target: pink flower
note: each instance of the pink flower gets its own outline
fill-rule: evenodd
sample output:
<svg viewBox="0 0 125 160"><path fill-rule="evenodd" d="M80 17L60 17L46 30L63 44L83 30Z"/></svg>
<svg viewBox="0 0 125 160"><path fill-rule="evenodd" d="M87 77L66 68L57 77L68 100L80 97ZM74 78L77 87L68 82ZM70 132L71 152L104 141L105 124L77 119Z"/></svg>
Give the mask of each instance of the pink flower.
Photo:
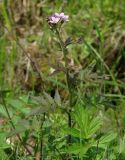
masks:
<svg viewBox="0 0 125 160"><path fill-rule="evenodd" d="M60 13L59 16L63 21L68 21L69 16L68 15L64 15L64 13Z"/></svg>
<svg viewBox="0 0 125 160"><path fill-rule="evenodd" d="M51 16L49 19L49 23L55 24L59 22L60 20L60 18L59 17Z"/></svg>
<svg viewBox="0 0 125 160"><path fill-rule="evenodd" d="M62 13L58 14L60 13L55 13L48 18L48 22L51 24L57 24L59 21L62 22L68 21L69 16L64 14L63 11Z"/></svg>

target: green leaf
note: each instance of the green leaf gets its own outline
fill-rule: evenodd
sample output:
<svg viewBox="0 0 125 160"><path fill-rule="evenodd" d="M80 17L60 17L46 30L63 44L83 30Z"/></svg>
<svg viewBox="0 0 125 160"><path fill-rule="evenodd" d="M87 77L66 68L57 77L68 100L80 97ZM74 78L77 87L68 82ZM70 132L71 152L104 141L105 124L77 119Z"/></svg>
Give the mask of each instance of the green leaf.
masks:
<svg viewBox="0 0 125 160"><path fill-rule="evenodd" d="M65 133L73 136L76 137L80 138L81 134L80 136L80 130L79 130L75 128L63 128L63 129Z"/></svg>
<svg viewBox="0 0 125 160"><path fill-rule="evenodd" d="M92 137L93 135L94 134L95 134L102 124L102 119L101 121L100 117L96 116L98 117L90 118L90 116L88 110L83 107L83 106L78 105L77 107L76 105L75 112L74 111L73 115L78 126L81 134L82 135L78 134L83 138L88 139Z"/></svg>
<svg viewBox="0 0 125 160"><path fill-rule="evenodd" d="M100 138L99 143L103 143L102 144L111 142L113 140L117 137L117 134L112 132L106 134Z"/></svg>
<svg viewBox="0 0 125 160"><path fill-rule="evenodd" d="M102 119L101 121L100 117L96 117L92 119L89 124L88 131L87 138L89 138L94 134L95 134L97 130L101 127L102 123Z"/></svg>
<svg viewBox="0 0 125 160"><path fill-rule="evenodd" d="M27 105L19 99L8 99L7 102L9 105L10 107L11 105L11 108L15 110L25 114L29 112L29 108L24 107Z"/></svg>
<svg viewBox="0 0 125 160"><path fill-rule="evenodd" d="M32 116L39 115L44 113L48 113L49 110L50 109L44 106L42 107L37 107L31 110L30 113L29 112L27 116L29 116L27 117Z"/></svg>
<svg viewBox="0 0 125 160"><path fill-rule="evenodd" d="M0 117L2 115L3 116L7 118L8 118L8 117L4 108L5 107L0 104Z"/></svg>
<svg viewBox="0 0 125 160"><path fill-rule="evenodd" d="M5 150L0 149L0 159L3 160L9 160L9 158L5 152L3 151Z"/></svg>
<svg viewBox="0 0 125 160"><path fill-rule="evenodd" d="M2 15L4 18L6 26L10 32L11 28L11 24L7 11L6 6L7 8L6 3L2 3L1 6L1 8L0 8L2 11L1 10Z"/></svg>
<svg viewBox="0 0 125 160"><path fill-rule="evenodd" d="M76 106L75 111L73 115L75 119L76 122L80 128L81 132L86 139L87 135L87 132L89 120L89 116L87 110L81 106L79 105L80 106Z"/></svg>
<svg viewBox="0 0 125 160"><path fill-rule="evenodd" d="M125 134L124 137L120 138L119 140L119 144L116 148L117 152L121 154L122 152L124 155L125 149Z"/></svg>
<svg viewBox="0 0 125 160"><path fill-rule="evenodd" d="M5 133L0 133L0 149L3 149L10 148L10 145L6 143L6 138Z"/></svg>
<svg viewBox="0 0 125 160"><path fill-rule="evenodd" d="M16 99L17 100L13 99L8 99L8 104L12 106L11 107L15 108L13 109L21 110L22 106L22 102Z"/></svg>
<svg viewBox="0 0 125 160"><path fill-rule="evenodd" d="M117 137L117 134L115 133L109 132L111 133L108 133L101 137L98 141L98 143L97 141L94 145L93 143L93 146L97 147L97 146L101 148L105 149L109 143Z"/></svg>
<svg viewBox="0 0 125 160"><path fill-rule="evenodd" d="M27 95L21 95L19 98L20 100L26 104L28 103L30 98L29 97L31 96Z"/></svg>
<svg viewBox="0 0 125 160"><path fill-rule="evenodd" d="M15 127L17 127L11 131L8 133L7 132L7 137L9 137L22 133L31 128L29 121L27 120L21 119L23 120L18 121Z"/></svg>
<svg viewBox="0 0 125 160"><path fill-rule="evenodd" d="M72 144L72 145L68 147L66 151L71 154L81 155L79 156L81 157L86 154L86 153L91 146L91 144L83 144L77 143L79 144L76 143L74 144Z"/></svg>
<svg viewBox="0 0 125 160"><path fill-rule="evenodd" d="M65 151L71 154L79 154L81 150L81 148L80 144L75 143L75 144L72 145L68 147L69 148Z"/></svg>

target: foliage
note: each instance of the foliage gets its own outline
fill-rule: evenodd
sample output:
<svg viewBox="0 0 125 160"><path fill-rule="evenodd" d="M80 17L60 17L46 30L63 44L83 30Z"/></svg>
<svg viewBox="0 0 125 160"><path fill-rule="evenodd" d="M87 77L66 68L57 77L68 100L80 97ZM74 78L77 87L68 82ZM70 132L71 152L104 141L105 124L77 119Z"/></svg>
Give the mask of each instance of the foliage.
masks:
<svg viewBox="0 0 125 160"><path fill-rule="evenodd" d="M125 112L124 108L125 102L125 89L124 85L125 77L125 69L124 65L125 55L125 34L124 30L125 24L124 19L125 7L125 1L121 0L95 0L81 0L77 1L69 0L58 1L20 0L4 0L0 2L0 159L3 160L57 160L80 160L125 160ZM62 11L66 14L61 13Z"/></svg>

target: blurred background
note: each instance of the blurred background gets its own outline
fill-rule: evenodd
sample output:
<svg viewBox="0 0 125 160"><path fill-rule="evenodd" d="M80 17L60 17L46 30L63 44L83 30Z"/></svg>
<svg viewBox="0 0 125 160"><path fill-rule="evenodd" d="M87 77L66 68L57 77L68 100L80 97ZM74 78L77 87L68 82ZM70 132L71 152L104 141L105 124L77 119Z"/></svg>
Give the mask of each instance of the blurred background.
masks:
<svg viewBox="0 0 125 160"><path fill-rule="evenodd" d="M0 86L17 91L17 93L20 89L25 91L34 90L37 92L41 91L43 86L50 84L55 85L50 79L57 81L61 79L62 83L63 83L64 76L58 72L59 76L53 75L58 67L57 66L63 63L63 57L57 40L46 21L47 17L55 12L63 12L69 16L69 22L63 26L62 31L61 29L63 39L66 40L69 36L75 40L81 37L91 46L95 49L111 70L118 80L124 83L124 74L125 68L124 61L125 55L124 51L125 43L125 19L124 15L125 11L125 1L121 0L102 0L104 1L96 0L80 0L78 1L68 0L2 0L0 2L0 73ZM78 73L79 68L84 69L92 63L95 63L92 70L95 72L105 72L103 66L100 62L91 51L87 47L84 43L77 45L78 44L69 45L68 49L69 51L69 65L72 65L73 70L77 70ZM46 78L48 77L48 81L41 80L37 72L30 59L35 63L39 71L43 73ZM28 55L30 58L29 60Z"/></svg>

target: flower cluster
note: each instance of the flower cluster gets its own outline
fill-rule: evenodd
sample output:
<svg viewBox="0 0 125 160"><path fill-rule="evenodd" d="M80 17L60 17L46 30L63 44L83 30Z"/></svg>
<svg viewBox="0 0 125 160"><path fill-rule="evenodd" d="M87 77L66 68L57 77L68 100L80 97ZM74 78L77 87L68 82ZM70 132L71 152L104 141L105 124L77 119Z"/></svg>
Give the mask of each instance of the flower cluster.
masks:
<svg viewBox="0 0 125 160"><path fill-rule="evenodd" d="M51 24L57 24L58 22L62 22L62 23L66 21L68 21L69 16L64 14L65 13L59 13L61 14L57 13L55 13L49 17L48 18L48 23Z"/></svg>

